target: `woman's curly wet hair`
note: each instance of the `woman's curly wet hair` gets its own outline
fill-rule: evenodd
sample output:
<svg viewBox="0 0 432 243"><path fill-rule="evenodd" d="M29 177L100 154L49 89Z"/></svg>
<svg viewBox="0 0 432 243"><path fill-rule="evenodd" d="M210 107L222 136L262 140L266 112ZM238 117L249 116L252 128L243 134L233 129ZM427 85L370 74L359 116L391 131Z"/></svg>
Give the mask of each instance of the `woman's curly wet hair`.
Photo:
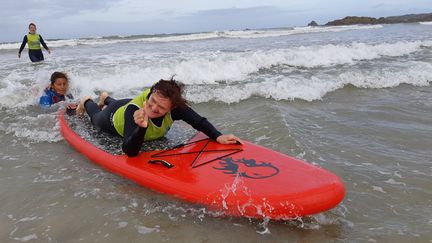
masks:
<svg viewBox="0 0 432 243"><path fill-rule="evenodd" d="M174 80L174 77L170 78L172 79L167 80L161 79L151 87L151 91L149 94L149 96L153 93L157 92L163 96L168 98L171 102L173 108L183 108L187 106L187 102L185 98L182 96L184 89L184 84L178 81Z"/></svg>

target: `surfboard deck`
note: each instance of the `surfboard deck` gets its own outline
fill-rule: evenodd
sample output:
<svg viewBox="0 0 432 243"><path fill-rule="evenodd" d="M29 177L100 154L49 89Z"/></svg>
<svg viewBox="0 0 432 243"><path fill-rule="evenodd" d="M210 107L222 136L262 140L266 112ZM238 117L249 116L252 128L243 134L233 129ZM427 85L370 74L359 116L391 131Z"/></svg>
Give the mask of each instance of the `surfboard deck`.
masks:
<svg viewBox="0 0 432 243"><path fill-rule="evenodd" d="M138 184L162 193L172 195L192 203L203 205L210 210L221 212L225 215L250 218L291 219L314 214L328 210L339 204L344 199L345 189L343 183L337 176L330 172L300 160L246 141L241 145L222 145L208 138L200 132L188 142L170 149L144 152L135 157L128 157L124 154L118 155L109 153L95 146L81 137L68 125L63 112L59 113L60 130L66 141L79 152L95 163Z"/></svg>

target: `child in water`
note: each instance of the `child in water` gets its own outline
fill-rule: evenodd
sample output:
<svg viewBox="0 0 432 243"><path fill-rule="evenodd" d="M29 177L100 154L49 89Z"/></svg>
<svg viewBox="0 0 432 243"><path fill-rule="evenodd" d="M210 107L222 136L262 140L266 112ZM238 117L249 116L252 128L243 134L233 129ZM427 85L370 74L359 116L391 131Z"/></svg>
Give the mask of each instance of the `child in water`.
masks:
<svg viewBox="0 0 432 243"><path fill-rule="evenodd" d="M51 83L50 86L45 89L43 94L40 98L39 102L40 106L45 107L51 106L52 105L61 101L65 101L66 98L71 99L73 99L73 96L71 94L67 93L69 86L69 82L68 78L66 74L61 72L53 72L50 79ZM72 104L68 106L76 106Z"/></svg>

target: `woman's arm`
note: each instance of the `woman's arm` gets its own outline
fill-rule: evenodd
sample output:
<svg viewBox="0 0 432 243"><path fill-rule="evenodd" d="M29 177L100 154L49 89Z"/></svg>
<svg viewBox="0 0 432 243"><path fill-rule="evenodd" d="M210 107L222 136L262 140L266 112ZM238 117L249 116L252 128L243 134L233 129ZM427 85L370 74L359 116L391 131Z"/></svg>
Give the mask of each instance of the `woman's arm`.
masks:
<svg viewBox="0 0 432 243"><path fill-rule="evenodd" d="M21 46L18 53L18 56L20 59L21 53L25 47L25 46L27 42L27 35L25 35L22 42Z"/></svg>
<svg viewBox="0 0 432 243"><path fill-rule="evenodd" d="M183 120L189 124L194 128L199 131L203 132L205 134L210 138L216 141L221 144L238 144L238 143L242 144L241 140L235 136L231 134L225 135L220 132L204 117L202 117L198 114L190 107L187 107L182 109L173 109L171 113L173 120L179 120L179 119Z"/></svg>
<svg viewBox="0 0 432 243"><path fill-rule="evenodd" d="M218 137L222 135L222 133L217 130L205 117L202 117L198 114L191 108L189 107L185 107L187 108L177 108L173 109L171 113L173 120L182 120L186 122L192 126L195 129L202 132L212 139L216 141Z"/></svg>
<svg viewBox="0 0 432 243"><path fill-rule="evenodd" d="M41 35L39 35L40 39L40 42L45 49L50 53L50 50L44 41Z"/></svg>
<svg viewBox="0 0 432 243"><path fill-rule="evenodd" d="M146 128L138 126L135 122L134 117L134 112L140 109L137 106L133 105L128 105L125 111L124 117L125 121L124 126L124 134L122 148L123 151L127 156L132 157L138 155L144 141L144 137L146 130Z"/></svg>

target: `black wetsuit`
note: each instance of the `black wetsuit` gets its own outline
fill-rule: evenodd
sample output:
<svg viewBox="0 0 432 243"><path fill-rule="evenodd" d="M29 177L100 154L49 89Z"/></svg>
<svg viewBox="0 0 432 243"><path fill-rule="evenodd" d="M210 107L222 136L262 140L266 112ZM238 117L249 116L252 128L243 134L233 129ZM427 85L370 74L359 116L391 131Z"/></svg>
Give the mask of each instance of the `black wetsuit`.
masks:
<svg viewBox="0 0 432 243"><path fill-rule="evenodd" d="M41 49L35 50L30 50L29 48L29 57L32 62L37 62L42 61L44 60L44 56L42 51ZM25 47L25 46L27 43L28 42L27 35L25 35L22 42L21 46L19 50L19 54L21 54L21 53ZM39 35L40 39L40 42L45 49L47 50L49 49L45 42L44 41L41 35Z"/></svg>
<svg viewBox="0 0 432 243"><path fill-rule="evenodd" d="M128 103L132 99L126 99L116 100L108 96L105 100L105 105L108 105L103 110L95 103L91 100L87 100L84 105L93 125L105 132L120 136L114 127L112 118L117 109ZM136 105L128 105L125 111L124 116L125 121L124 128L124 132L122 148L123 152L130 157L138 155L144 141L144 136L146 132L146 128L141 127L136 124L133 116L135 111L139 109ZM184 108L174 108L171 112L171 116L173 120L182 120L188 123L195 129L204 133L209 137L214 140L222 134L204 117L202 117L189 107ZM150 119L155 125L160 126L162 123L164 117Z"/></svg>

